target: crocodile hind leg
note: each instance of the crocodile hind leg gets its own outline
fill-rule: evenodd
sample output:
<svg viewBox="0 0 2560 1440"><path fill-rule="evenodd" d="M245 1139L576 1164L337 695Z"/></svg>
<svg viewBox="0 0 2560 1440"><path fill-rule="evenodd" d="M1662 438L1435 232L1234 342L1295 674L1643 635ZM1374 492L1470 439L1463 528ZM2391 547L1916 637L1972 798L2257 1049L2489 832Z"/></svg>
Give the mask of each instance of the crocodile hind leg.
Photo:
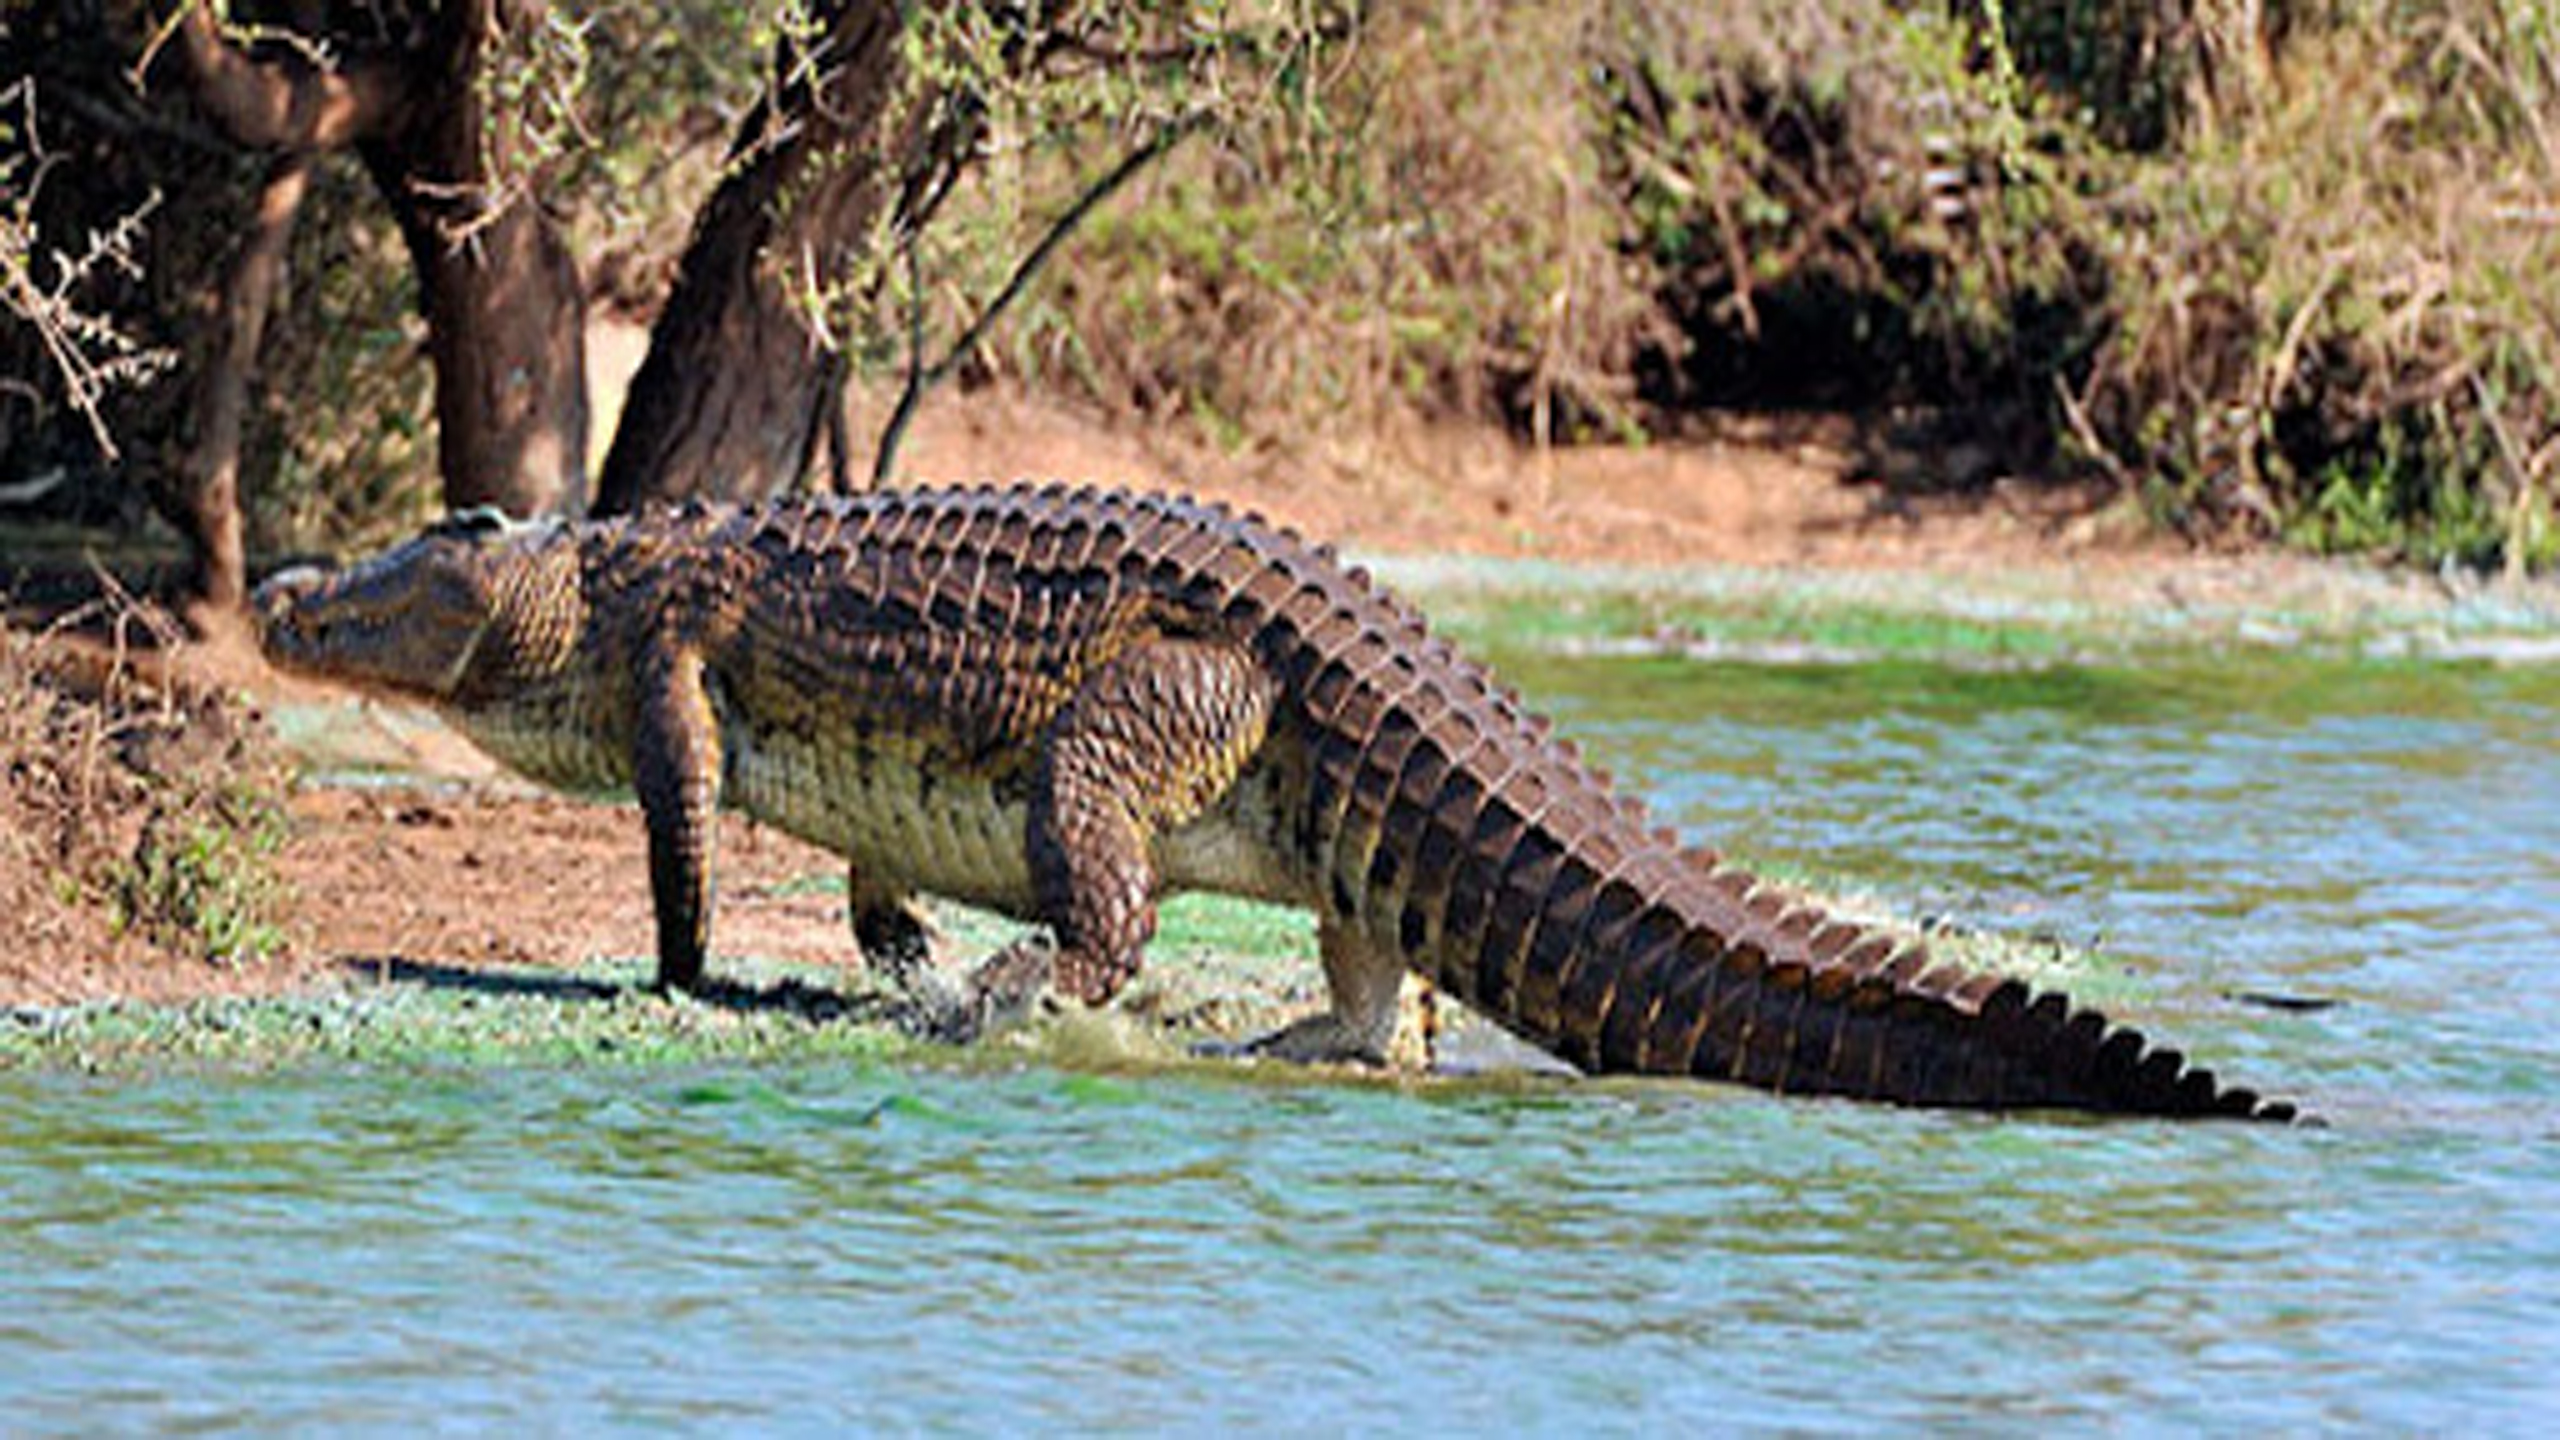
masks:
<svg viewBox="0 0 2560 1440"><path fill-rule="evenodd" d="M893 1018L912 1033L952 1042L971 1038L984 1026L986 1005L980 992L935 965L936 933L913 889L878 879L877 872L855 862L848 871L849 920L863 961L875 979L889 987Z"/></svg>
<svg viewBox="0 0 2560 1440"><path fill-rule="evenodd" d="M1328 915L1320 921L1318 937L1323 969L1328 984L1330 1009L1304 1018L1246 1044L1245 1053L1300 1063L1334 1063L1387 1064L1399 1017L1403 963L1394 950L1372 944L1351 927Z"/></svg>
<svg viewBox="0 0 2560 1440"><path fill-rule="evenodd" d="M1043 959L1036 942L1018 945L989 963L980 990L1020 985L1027 972L1046 973L1063 993L1097 1006L1107 1001L1138 972L1142 948L1154 931L1157 879L1149 851L1156 835L1197 818L1227 790L1267 733L1274 695L1272 678L1241 648L1209 640L1154 638L1129 646L1087 676L1052 721L1042 749L1028 810L1026 849L1037 919L1054 935L1054 954Z"/></svg>
<svg viewBox="0 0 2560 1440"><path fill-rule="evenodd" d="M848 885L850 924L859 950L866 964L882 977L905 988L932 967L936 932L912 889L882 881L858 862L849 868Z"/></svg>

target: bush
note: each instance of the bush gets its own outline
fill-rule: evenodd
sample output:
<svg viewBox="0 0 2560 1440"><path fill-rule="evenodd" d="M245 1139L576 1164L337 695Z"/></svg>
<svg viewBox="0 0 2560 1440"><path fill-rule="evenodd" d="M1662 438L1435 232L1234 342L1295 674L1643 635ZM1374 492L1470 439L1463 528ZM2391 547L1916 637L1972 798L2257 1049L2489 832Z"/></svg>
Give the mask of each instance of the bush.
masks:
<svg viewBox="0 0 2560 1440"><path fill-rule="evenodd" d="M995 347L995 367L1149 419L1185 421L1225 445L1365 430L1398 409L1497 416L1525 433L1556 439L1629 432L1635 424L1633 358L1655 315L1641 266L1622 251L1617 207L1605 184L1583 71L1604 12L1595 4L1482 8L1449 0L1411 0L1374 11L1343 64L1299 103L1268 108L1256 130L1179 151L1089 231ZM1055 168L1032 167L1023 184L1035 191L1063 188Z"/></svg>
<svg viewBox="0 0 2560 1440"><path fill-rule="evenodd" d="M1886 0L1593 0L1487 9L1446 0L1388 0L1345 43L1217 73L1259 75L1276 102L1236 105L1249 123L1183 144L1095 217L971 364L1233 448L1357 439L1400 415L1485 417L1540 443L1639 437L1705 408L1814 406L1957 416L2014 471L2101 473L2181 532L2472 565L2560 563L2560 212L2560 20L2539 0L1980 0L1928 5ZM433 498L433 418L400 243L349 171L323 177L298 230L293 303L277 319L243 488L261 551L362 542L411 523ZM574 76L586 121L561 131L556 190L598 293L630 309L651 306L771 41L761 10L689 5L545 30L538 53ZM1001 282L1030 233L1115 162L1144 118L1100 101L1087 110L1003 112L980 177L957 192L923 247L932 333L947 337ZM892 381L903 370L908 302L897 275L856 334L856 364ZM170 433L167 384L136 393L136 434ZM96 207L43 228L78 235L123 211Z"/></svg>
<svg viewBox="0 0 2560 1440"><path fill-rule="evenodd" d="M2107 338L2082 386L2094 458L2145 478L2155 506L2176 525L2285 535L2318 548L2380 551L2429 563L2549 565L2560 553L2550 518L2560 440L2560 253L2544 197L2555 179L2550 93L2560 73L2560 31L2525 24L2525 7L2494 0L2416 6L2395 28L2351 26L2295 37L2277 60L2251 122L2140 170L2107 216L2116 297Z"/></svg>
<svg viewBox="0 0 2560 1440"><path fill-rule="evenodd" d="M2177 530L2476 565L2553 564L2560 227L2547 200L2560 158L2560 25L2527 0L2281 6L2117 0L1917 7L1848 0L1693 7L1647 0L1506 9L1487 22L1414 0L1381 9L1315 125L1221 155L1188 154L1081 245L1030 319L1002 341L998 367L1236 446L1364 427L1395 407L1489 415L1543 440L1628 436L1716 406L1931 407L2003 441L2011 467L2103 472Z"/></svg>

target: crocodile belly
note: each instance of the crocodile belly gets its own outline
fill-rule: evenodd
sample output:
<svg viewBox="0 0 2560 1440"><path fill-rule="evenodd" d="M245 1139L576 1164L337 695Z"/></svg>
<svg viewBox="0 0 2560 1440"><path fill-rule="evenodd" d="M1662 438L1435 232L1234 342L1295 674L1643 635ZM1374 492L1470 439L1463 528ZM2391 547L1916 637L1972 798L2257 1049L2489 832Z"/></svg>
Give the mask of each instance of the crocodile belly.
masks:
<svg viewBox="0 0 2560 1440"><path fill-rule="evenodd" d="M865 876L1015 915L1028 913L1032 896L1024 845L1027 810L1021 797L1000 794L991 776L918 761L890 750L814 741L795 733L736 728L723 731L723 805L844 856Z"/></svg>
<svg viewBox="0 0 2560 1440"><path fill-rule="evenodd" d="M1280 903L1303 903L1315 892L1312 884L1277 841L1286 817L1276 775L1266 766L1252 766L1204 815L1156 837L1151 856L1167 889L1215 892Z"/></svg>

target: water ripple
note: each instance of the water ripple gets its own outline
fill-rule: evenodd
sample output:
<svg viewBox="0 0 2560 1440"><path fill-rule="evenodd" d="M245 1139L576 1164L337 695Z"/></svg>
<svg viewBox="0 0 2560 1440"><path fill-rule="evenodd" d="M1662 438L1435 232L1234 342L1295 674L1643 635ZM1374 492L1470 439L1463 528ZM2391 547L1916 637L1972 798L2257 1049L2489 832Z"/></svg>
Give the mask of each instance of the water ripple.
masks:
<svg viewBox="0 0 2560 1440"><path fill-rule="evenodd" d="M2308 1089L2335 1128L2297 1131L1923 1115L1652 1083L1273 1084L1189 1071L1134 1079L807 1066L752 1070L347 1069L264 1076L0 1076L0 1408L9 1430L733 1427L772 1430L1562 1430L2113 1427L2503 1429L2560 1405L2560 1226L2560 792L2560 693L2536 675L2448 666L2329 669L2263 659L2154 674L1968 674L1901 665L1822 674L1725 666L1547 661L1520 677L1682 824L1969 923L2102 939L2144 1009L2242 1071ZM2245 990L2341 1000L2329 1010L2273 1013L2223 998Z"/></svg>

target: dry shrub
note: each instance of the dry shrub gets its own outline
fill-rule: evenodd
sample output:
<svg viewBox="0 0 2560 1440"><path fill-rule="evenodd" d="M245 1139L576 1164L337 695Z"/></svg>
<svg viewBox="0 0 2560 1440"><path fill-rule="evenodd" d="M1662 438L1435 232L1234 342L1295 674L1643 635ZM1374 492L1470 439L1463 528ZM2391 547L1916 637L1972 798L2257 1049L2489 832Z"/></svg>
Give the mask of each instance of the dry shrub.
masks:
<svg viewBox="0 0 2560 1440"><path fill-rule="evenodd" d="M2013 399L2070 352L2093 283L2076 235L2075 136L2016 95L2014 76L1980 58L1976 32L1935 12L1904 14L1870 4L1749 2L1719 7L1629 5L1609 63L1613 157L1631 233L1684 340L1648 388L1663 405L1955 403L1977 406Z"/></svg>
<svg viewBox="0 0 2560 1440"><path fill-rule="evenodd" d="M1655 313L1640 269L1622 253L1617 208L1604 183L1584 75L1605 5L1478 7L1449 0L1410 0L1374 11L1316 99L1273 109L1257 128L1178 151L1077 242L1073 255L997 343L994 365L1145 419L1183 421L1222 445L1370 432L1388 414L1412 408L1496 416L1542 439L1627 430L1633 423L1633 356Z"/></svg>
<svg viewBox="0 0 2560 1440"><path fill-rule="evenodd" d="M2095 468L2186 532L2518 568L2560 560L2560 21L2542 0L1740 0L1575 0L1539 7L1386 0L1342 43L1270 68L1273 102L1185 143L1097 214L973 363L1231 448L1365 440L1402 417L1490 417L1541 443L1635 436L1709 407L1810 405L1959 416L2010 468ZM378 209L343 167L316 191L296 240L297 301L277 319L265 363L273 399L252 432L243 485L261 551L360 540L406 526L433 499L433 431L404 257ZM599 291L645 306L767 53L746 11L692 5L596 20L590 137L566 192ZM1048 122L1018 116L924 244L935 335L953 335L1021 256L1027 221L1055 214L1127 153L1133 123ZM893 383L908 359L894 284L856 360ZM176 437L167 385L134 396L133 434ZM65 131L66 178L138 156ZM51 226L70 235L120 213L154 170ZM152 256L153 276L197 275L207 256ZM222 225L155 231L209 253ZM225 213L171 188L168 211Z"/></svg>
<svg viewBox="0 0 2560 1440"><path fill-rule="evenodd" d="M2009 97L2015 79L1982 66L1976 31L1940 12L1904 13L1861 0L1753 0L1710 8L1635 0L1491 9L1411 0L1375 12L1321 105L1222 149L1185 151L1146 182L1135 203L1099 220L1002 345L996 365L1150 420L1177 420L1228 446L1372 433L1391 414L1489 416L1536 442L1633 438L1692 409L1716 406L1930 402L2044 411L2052 402L2044 377L2084 347L2088 255L2056 212L2079 206L2063 127Z"/></svg>
<svg viewBox="0 0 2560 1440"><path fill-rule="evenodd" d="M2182 526L2282 534L2319 549L2381 550L2428 562L2549 564L2560 552L2551 519L2560 433L2560 214L2556 205L2560 31L2506 0L2448 0L2389 30L2353 25L2295 35L2278 54L2251 121L2138 174L2111 213L2114 327L2074 396L2088 454L2148 483L2155 502Z"/></svg>
<svg viewBox="0 0 2560 1440"><path fill-rule="evenodd" d="M269 863L284 837L281 797L289 775L267 730L233 698L196 685L149 682L126 654L137 627L166 628L174 623L129 610L109 627L106 639L39 636L0 626L0 903L13 918L14 940L0 960L0 983L41 994L67 971L153 963L156 957L223 965L261 959L278 948L281 895ZM148 636L158 646L173 633Z"/></svg>
<svg viewBox="0 0 2560 1440"><path fill-rule="evenodd" d="M2246 119L2263 81L2272 31L2309 19L2313 7L2287 0L1972 0L1965 7L1987 20L1996 17L2019 70L2066 102L2093 133L2111 147L2152 153Z"/></svg>
<svg viewBox="0 0 2560 1440"><path fill-rule="evenodd" d="M2560 474L2560 21L2523 0L2439 0L2375 7L2166 6L2135 1L1904 9L1853 0L1754 4L1705 8L1629 3L1611 64L1614 159L1632 238L1686 344L1646 386L1661 405L1939 406L2004 442L2009 464L2079 463L2107 471L2169 524L2200 536L2280 537L2315 548L2521 569L2560 559L2552 511ZM2012 56L2010 25L2033 43Z"/></svg>
<svg viewBox="0 0 2560 1440"><path fill-rule="evenodd" d="M1492 10L1410 0L1377 13L1321 106L1251 143L1185 153L1081 245L997 364L1232 447L1370 432L1391 411L1491 415L1542 441L1627 435L1716 407L1838 406L1909 417L2014 471L2100 470L2184 532L2521 569L2560 558L2551 515L2560 462L2560 195L2560 23L2526 0L2263 6L2246 0L2057 0L1934 7L1851 0L1744 0L1713 7L1630 0Z"/></svg>

